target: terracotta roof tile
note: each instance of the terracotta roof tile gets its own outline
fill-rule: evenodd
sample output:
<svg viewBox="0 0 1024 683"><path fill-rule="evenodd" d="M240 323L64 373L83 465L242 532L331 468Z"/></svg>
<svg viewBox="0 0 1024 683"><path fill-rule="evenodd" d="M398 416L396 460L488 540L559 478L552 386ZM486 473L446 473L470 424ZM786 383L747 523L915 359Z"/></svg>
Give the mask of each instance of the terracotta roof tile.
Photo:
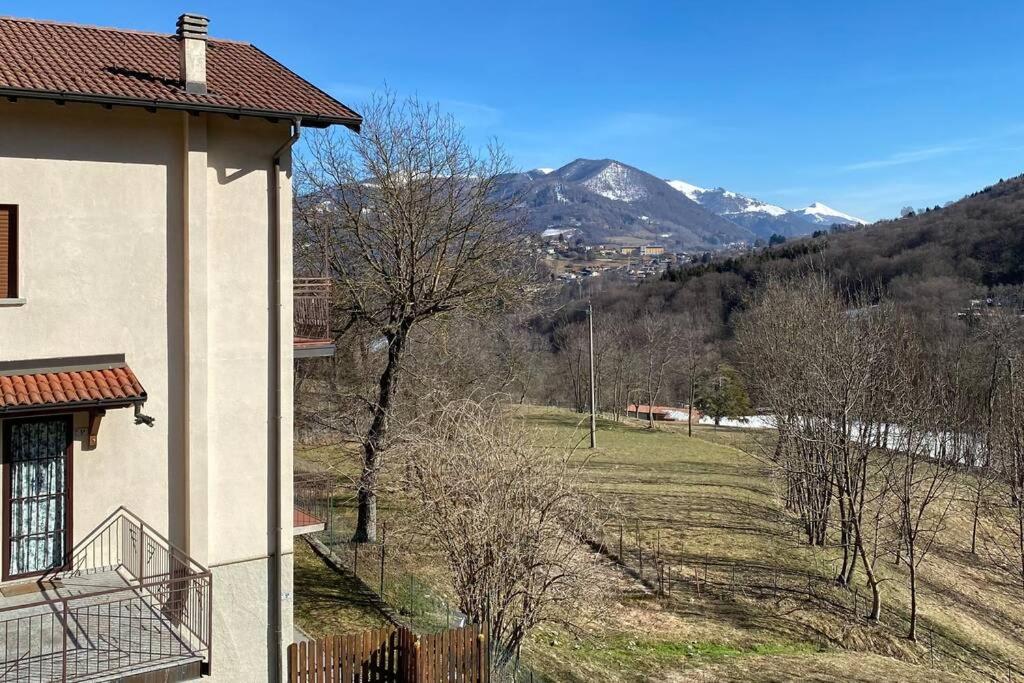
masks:
<svg viewBox="0 0 1024 683"><path fill-rule="evenodd" d="M123 401L132 403L145 401L146 393L130 368L125 366L106 369L93 369L52 373L45 372L8 375L0 375L0 413L41 408L73 407L78 404L93 404L103 401Z"/></svg>
<svg viewBox="0 0 1024 683"><path fill-rule="evenodd" d="M0 91L27 96L44 96L53 99L102 98L131 104L205 110L222 110L241 114L289 117L302 116L308 123L324 125L337 123L358 127L360 115L289 70L251 44L211 38L207 42L207 95L185 93L179 74L179 40L173 35L150 33L13 18L0 18Z"/></svg>
<svg viewBox="0 0 1024 683"><path fill-rule="evenodd" d="M324 521L316 517L305 512L299 508L295 506L293 517L294 527L305 527L324 523Z"/></svg>

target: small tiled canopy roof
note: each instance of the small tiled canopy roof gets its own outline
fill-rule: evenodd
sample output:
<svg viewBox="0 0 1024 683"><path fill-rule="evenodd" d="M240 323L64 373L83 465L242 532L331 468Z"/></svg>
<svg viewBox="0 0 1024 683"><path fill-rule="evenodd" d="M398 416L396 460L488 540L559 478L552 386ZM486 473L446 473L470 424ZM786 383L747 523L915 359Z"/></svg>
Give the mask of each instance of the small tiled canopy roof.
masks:
<svg viewBox="0 0 1024 683"><path fill-rule="evenodd" d="M322 527L325 523L324 521L304 511L298 507L295 507L293 514L293 525L295 529L300 529L319 526Z"/></svg>
<svg viewBox="0 0 1024 683"><path fill-rule="evenodd" d="M91 366L76 369L72 366L18 370L6 370L0 367L0 414L19 412L55 409L94 408L121 407L146 401L147 394L128 365L113 363L106 367ZM47 361L38 361L42 366Z"/></svg>
<svg viewBox="0 0 1024 683"><path fill-rule="evenodd" d="M171 35L57 23L15 18L0 18L0 95L147 106L275 118L303 118L303 125L322 126L341 124L357 129L361 121L358 114L289 70L251 44L212 38L207 41L207 71L208 95L190 94L184 90L179 71L179 39Z"/></svg>

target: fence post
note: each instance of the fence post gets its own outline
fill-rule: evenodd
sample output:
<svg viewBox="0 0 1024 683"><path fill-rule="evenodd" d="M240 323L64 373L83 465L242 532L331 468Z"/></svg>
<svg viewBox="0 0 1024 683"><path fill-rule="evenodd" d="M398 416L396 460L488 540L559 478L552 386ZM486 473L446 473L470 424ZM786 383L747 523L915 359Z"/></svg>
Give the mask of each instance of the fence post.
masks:
<svg viewBox="0 0 1024 683"><path fill-rule="evenodd" d="M139 574L137 578L140 583L142 583L144 579L144 546L145 524L141 519L139 522Z"/></svg>
<svg viewBox="0 0 1024 683"><path fill-rule="evenodd" d="M384 597L385 581L385 566L386 544L386 539L387 525L385 520L382 525L382 530L380 548L380 591L379 593L382 599Z"/></svg>
<svg viewBox="0 0 1024 683"><path fill-rule="evenodd" d="M333 504L334 496L333 491L328 495L327 504L327 527L328 543L331 548L335 545L334 526L333 522L334 516L334 506Z"/></svg>
<svg viewBox="0 0 1024 683"><path fill-rule="evenodd" d="M62 651L61 666L62 668L61 681L67 681L67 666L68 644L68 635L69 623L68 604L67 599L62 599Z"/></svg>
<svg viewBox="0 0 1024 683"><path fill-rule="evenodd" d="M356 542L352 544L353 546L354 559L353 568L353 574L358 578L358 560L359 544L360 543Z"/></svg>

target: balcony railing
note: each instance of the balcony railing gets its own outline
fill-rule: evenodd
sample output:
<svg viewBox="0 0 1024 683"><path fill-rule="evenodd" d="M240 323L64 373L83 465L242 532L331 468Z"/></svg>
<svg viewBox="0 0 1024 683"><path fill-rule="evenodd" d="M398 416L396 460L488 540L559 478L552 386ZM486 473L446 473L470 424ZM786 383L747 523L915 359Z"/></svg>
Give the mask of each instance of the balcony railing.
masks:
<svg viewBox="0 0 1024 683"><path fill-rule="evenodd" d="M293 294L294 310L294 336L298 338L315 339L331 339L330 321L331 279L324 277L319 278L295 278Z"/></svg>
<svg viewBox="0 0 1024 683"><path fill-rule="evenodd" d="M0 603L0 682L104 680L136 673L180 667L209 672L212 637L212 573L180 551L131 512L121 507L72 551L68 565L43 576L31 594L11 597L7 591Z"/></svg>

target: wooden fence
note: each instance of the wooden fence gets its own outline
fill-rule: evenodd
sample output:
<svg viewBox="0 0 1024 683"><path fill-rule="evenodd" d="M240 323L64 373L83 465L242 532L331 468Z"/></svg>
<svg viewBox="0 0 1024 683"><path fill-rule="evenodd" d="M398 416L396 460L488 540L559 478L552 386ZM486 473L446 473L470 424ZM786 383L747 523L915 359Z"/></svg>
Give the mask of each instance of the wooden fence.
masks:
<svg viewBox="0 0 1024 683"><path fill-rule="evenodd" d="M490 668L487 629L477 624L458 629L452 629L421 637L404 628L396 630L376 629L353 635L331 636L321 639L294 643L288 647L289 683L490 683Z"/></svg>

